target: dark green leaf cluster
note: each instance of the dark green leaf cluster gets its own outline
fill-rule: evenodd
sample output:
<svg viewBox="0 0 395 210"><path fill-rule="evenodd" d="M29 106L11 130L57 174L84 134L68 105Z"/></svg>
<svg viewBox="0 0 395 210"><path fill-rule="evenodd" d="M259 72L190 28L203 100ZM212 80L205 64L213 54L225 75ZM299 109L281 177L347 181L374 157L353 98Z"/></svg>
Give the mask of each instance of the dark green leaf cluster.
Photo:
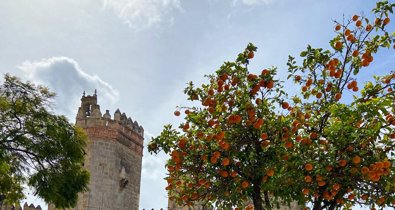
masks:
<svg viewBox="0 0 395 210"><path fill-rule="evenodd" d="M82 130L70 124L65 117L56 115L51 112L51 100L54 95L46 87L36 86L28 82L22 82L17 78L6 74L3 83L0 87L0 188L0 194L5 195L5 201L12 203L23 197L21 184L27 184L35 189L35 194L49 203L53 203L58 207L70 207L75 205L77 201L77 193L86 190L89 177L88 172L83 168L84 152L87 137Z"/></svg>

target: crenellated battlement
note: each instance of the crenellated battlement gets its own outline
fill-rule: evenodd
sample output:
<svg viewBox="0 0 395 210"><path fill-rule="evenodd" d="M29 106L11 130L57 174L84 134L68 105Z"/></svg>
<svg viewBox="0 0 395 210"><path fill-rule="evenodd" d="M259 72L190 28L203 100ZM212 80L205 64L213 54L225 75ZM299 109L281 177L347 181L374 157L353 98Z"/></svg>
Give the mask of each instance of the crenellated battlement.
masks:
<svg viewBox="0 0 395 210"><path fill-rule="evenodd" d="M42 210L41 206L39 205L36 206L33 204L28 205L26 201L23 206L22 208L19 204L14 205L10 205L4 204L0 206L0 210Z"/></svg>
<svg viewBox="0 0 395 210"><path fill-rule="evenodd" d="M134 150L138 153L142 155L143 149L144 131L143 127L139 125L137 121L133 121L131 117L129 117L118 109L114 113L112 117L108 109L103 115L100 109L100 106L97 102L97 94L95 89L94 95L85 95L84 91L81 101L81 106L79 107L76 119L76 125L85 129L89 136L94 138L115 140L128 147Z"/></svg>

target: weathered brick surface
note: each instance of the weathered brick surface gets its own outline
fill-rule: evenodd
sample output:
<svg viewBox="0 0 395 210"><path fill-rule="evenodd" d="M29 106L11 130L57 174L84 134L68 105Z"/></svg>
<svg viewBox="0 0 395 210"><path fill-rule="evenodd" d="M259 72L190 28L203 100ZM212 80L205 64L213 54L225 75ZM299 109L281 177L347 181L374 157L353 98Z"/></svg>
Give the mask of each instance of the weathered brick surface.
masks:
<svg viewBox="0 0 395 210"><path fill-rule="evenodd" d="M108 111L103 115L101 115L100 107L97 103L96 94L92 96L83 96L81 100L81 106L79 109L76 120L76 125L84 129L88 136L89 140L86 150L86 154L84 166L89 170L90 176L89 191L79 195L78 205L73 210L137 210L139 204L140 186L142 165L143 145L143 128L136 122L127 117L118 110L114 114L114 118L111 117ZM56 209L51 205L49 205L49 210Z"/></svg>

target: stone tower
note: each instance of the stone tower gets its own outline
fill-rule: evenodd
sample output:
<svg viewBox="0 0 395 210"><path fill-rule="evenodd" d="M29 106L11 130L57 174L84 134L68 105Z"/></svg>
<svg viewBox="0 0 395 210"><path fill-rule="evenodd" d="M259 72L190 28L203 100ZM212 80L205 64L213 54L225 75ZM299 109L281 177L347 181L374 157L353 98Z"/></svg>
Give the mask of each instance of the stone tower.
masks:
<svg viewBox="0 0 395 210"><path fill-rule="evenodd" d="M76 125L84 129L87 134L89 139L86 151L86 157L84 166L90 171L90 182L88 186L88 191L79 195L78 203L74 210L137 210L139 205L140 186L142 163L144 133L144 129L135 121L117 109L112 117L107 109L103 116L97 101L97 96L96 92L92 95L82 96L76 119ZM50 204L48 210L53 209Z"/></svg>

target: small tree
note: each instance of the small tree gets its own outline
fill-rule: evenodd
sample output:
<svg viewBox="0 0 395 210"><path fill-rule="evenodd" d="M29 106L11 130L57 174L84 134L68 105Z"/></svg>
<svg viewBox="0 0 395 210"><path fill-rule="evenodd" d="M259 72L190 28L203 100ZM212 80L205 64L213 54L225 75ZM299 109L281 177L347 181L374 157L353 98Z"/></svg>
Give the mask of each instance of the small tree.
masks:
<svg viewBox="0 0 395 210"><path fill-rule="evenodd" d="M53 203L59 208L75 206L79 192L86 190L89 177L88 172L83 168L84 152L87 137L82 130L71 125L64 116L54 115L50 110L50 99L55 95L46 88L23 82L17 78L6 74L4 83L0 87L0 193L6 203L13 203L24 197L22 184L26 184L33 187L35 194L49 203Z"/></svg>
<svg viewBox="0 0 395 210"><path fill-rule="evenodd" d="M394 172L391 164L394 159L394 127L395 95L393 91L395 74L379 77L375 77L375 81L368 82L361 91L358 86L358 73L370 65L376 52L381 48L389 48L395 40L385 29L390 21L388 15L395 5L384 1L378 3L373 12L378 18L372 22L365 17L355 16L340 23L336 22L336 37L330 41L333 51L308 46L306 51L302 51L303 64L299 67L292 56L288 62L290 77L301 86L301 93L288 100L280 81L274 79L276 68L265 69L258 75L249 73L248 66L257 48L250 43L244 52L239 55L235 62L226 62L214 74L207 76L210 82L195 88L192 81L184 91L188 96L188 100L202 103L189 107L181 107L173 113L179 117L181 110L185 110L185 121L179 126L180 130L173 129L171 125L166 125L160 135L152 140L149 146L149 150L156 153L162 150L171 156L166 166L170 174L166 178L168 184L169 198L183 205L191 205L197 201L210 203L221 208L244 207L246 203L252 201L255 209L270 209L281 203L287 203L293 200L302 205L312 204L314 210L324 209L349 208L355 204L389 206L395 201ZM347 104L341 99L349 90L357 94Z"/></svg>

